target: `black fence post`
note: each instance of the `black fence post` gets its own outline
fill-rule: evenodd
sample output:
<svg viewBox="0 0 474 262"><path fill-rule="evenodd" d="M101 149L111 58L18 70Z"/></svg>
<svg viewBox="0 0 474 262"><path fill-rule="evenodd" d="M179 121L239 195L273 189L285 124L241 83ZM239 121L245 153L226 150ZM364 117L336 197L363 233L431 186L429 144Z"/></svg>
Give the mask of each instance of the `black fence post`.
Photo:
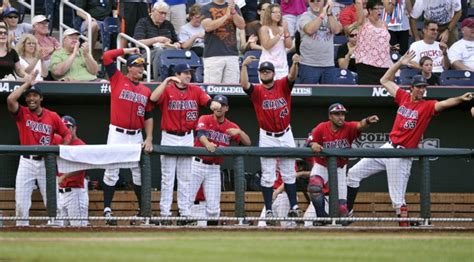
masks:
<svg viewBox="0 0 474 262"><path fill-rule="evenodd" d="M49 217L57 217L57 185L56 176L57 172L56 159L56 154L46 154L45 159L46 181L46 187L47 209L47 213Z"/></svg>
<svg viewBox="0 0 474 262"><path fill-rule="evenodd" d="M244 217L245 215L245 185L244 164L244 160L243 156L235 156L234 159L234 178L235 200L235 216L238 217Z"/></svg>
<svg viewBox="0 0 474 262"><path fill-rule="evenodd" d="M142 152L140 161L141 175L141 208L140 212L143 217L151 217L152 212L151 211L151 162L150 155Z"/></svg>
<svg viewBox="0 0 474 262"><path fill-rule="evenodd" d="M337 167L337 157L332 156L327 158L327 165L329 180L328 179L330 193L329 191L329 216L332 217L339 217L339 205L338 188Z"/></svg>
<svg viewBox="0 0 474 262"><path fill-rule="evenodd" d="M420 157L421 169L420 202L420 215L422 218L429 219L431 216L431 200L430 196L431 190L430 172L429 161L429 157Z"/></svg>

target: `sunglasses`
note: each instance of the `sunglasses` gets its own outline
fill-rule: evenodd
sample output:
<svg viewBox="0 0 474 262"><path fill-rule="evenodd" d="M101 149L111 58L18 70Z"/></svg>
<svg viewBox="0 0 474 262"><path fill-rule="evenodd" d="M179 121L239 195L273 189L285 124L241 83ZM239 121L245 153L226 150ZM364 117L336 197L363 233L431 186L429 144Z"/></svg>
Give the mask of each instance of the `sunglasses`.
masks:
<svg viewBox="0 0 474 262"><path fill-rule="evenodd" d="M0 35L8 35L7 31L0 31Z"/></svg>
<svg viewBox="0 0 474 262"><path fill-rule="evenodd" d="M349 34L350 37L357 37L359 35L357 34Z"/></svg>
<svg viewBox="0 0 474 262"><path fill-rule="evenodd" d="M12 19L17 19L20 17L16 16L7 16L7 18Z"/></svg>

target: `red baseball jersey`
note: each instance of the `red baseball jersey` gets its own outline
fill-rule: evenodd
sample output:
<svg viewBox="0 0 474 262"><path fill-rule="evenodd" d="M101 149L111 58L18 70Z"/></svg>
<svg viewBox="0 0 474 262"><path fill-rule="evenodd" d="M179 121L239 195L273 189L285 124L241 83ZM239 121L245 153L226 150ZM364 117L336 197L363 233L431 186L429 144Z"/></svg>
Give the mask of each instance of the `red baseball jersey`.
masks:
<svg viewBox="0 0 474 262"><path fill-rule="evenodd" d="M262 84L253 85L245 91L250 97L256 112L259 127L267 131L274 132L282 132L289 126L291 117L291 90L293 86L289 85L287 76L274 81L273 87L269 89L265 88Z"/></svg>
<svg viewBox="0 0 474 262"><path fill-rule="evenodd" d="M218 122L211 113L210 115L205 115L200 117L197 126L196 131L206 131L207 133L206 137L209 141L214 143L219 147L226 147L230 146L232 140L236 142L240 144L240 136L238 135L232 136L227 133L228 128L236 128L241 129L238 125L227 119L225 119L223 123L218 123ZM222 163L224 159L223 157L219 157L199 156L203 160L218 164ZM195 142L195 147L204 147L199 140L199 137L196 137Z"/></svg>
<svg viewBox="0 0 474 262"><path fill-rule="evenodd" d="M210 96L199 87L199 86L188 84L184 90L178 88L174 82L170 82L165 89L159 98L157 104L162 112L161 129L166 131L185 132L195 129L199 116L199 106L206 106L210 100Z"/></svg>
<svg viewBox="0 0 474 262"><path fill-rule="evenodd" d="M275 181L273 187L274 190L278 189L283 183L282 176L281 178L281 173L277 169L276 174L277 176ZM276 168L278 169L278 167Z"/></svg>
<svg viewBox="0 0 474 262"><path fill-rule="evenodd" d="M69 188L67 187L74 188L84 188L84 179L86 175L86 171L78 171L79 174L74 175L63 180L61 184L58 186L61 188ZM77 138L71 141L70 145L74 146L75 145L85 145L85 144L81 139ZM58 177L59 176L65 175L62 173L58 173Z"/></svg>
<svg viewBox="0 0 474 262"><path fill-rule="evenodd" d="M109 73L109 78L111 90L111 101L110 124L127 129L135 130L144 128L144 120L145 112L149 112L152 111L152 104L149 100L151 93L151 89L140 83L135 83L115 68L110 71L114 73ZM103 56L104 64L108 69L112 66L113 61L116 57L124 54L123 49L117 49L105 52Z"/></svg>
<svg viewBox="0 0 474 262"><path fill-rule="evenodd" d="M411 101L410 94L399 87L395 97L395 101L399 106L392 130L389 135L390 139L394 144L402 146L406 148L417 148L418 144L432 117L437 114L435 108L436 100L429 100Z"/></svg>
<svg viewBox="0 0 474 262"><path fill-rule="evenodd" d="M26 106L19 106L19 110L15 117L16 123L18 128L20 141L20 145L52 145L53 137L55 133L59 134L62 138L66 138L68 141L71 137L71 134L69 130L65 125L57 113L44 108L43 108L40 117L35 112L31 112Z"/></svg>
<svg viewBox="0 0 474 262"><path fill-rule="evenodd" d="M319 144L324 148L351 148L353 141L361 134L357 129L358 123L357 121L345 122L339 130L335 131L331 128L332 124L329 120L318 125L313 129L310 142L315 142ZM337 166L342 167L346 165L348 161L347 158L337 157ZM327 162L326 158L320 157L316 157L315 162L319 164L327 167Z"/></svg>
<svg viewBox="0 0 474 262"><path fill-rule="evenodd" d="M196 192L195 201L205 201L204 187L201 185L197 193Z"/></svg>

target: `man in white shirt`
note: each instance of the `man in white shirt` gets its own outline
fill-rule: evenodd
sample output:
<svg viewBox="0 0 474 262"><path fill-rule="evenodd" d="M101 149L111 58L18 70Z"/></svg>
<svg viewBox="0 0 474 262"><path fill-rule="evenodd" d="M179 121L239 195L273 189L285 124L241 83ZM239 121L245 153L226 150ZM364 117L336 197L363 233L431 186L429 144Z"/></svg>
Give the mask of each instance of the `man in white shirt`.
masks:
<svg viewBox="0 0 474 262"><path fill-rule="evenodd" d="M425 21L432 21L438 24L439 28L439 41L446 43L450 47L458 39L458 35L456 25L462 15L461 10L461 0L417 0L414 5L410 17L410 27L412 32L417 32L416 27L416 21L423 13ZM420 40L420 36L416 33L415 34L415 40Z"/></svg>
<svg viewBox="0 0 474 262"><path fill-rule="evenodd" d="M423 32L423 39L415 42L411 44L410 49L411 50L415 51L416 56L409 64L410 68L422 69L419 63L420 59L425 56L430 57L433 61L433 73L440 73L450 68L449 60L447 54L447 45L442 42L435 41L438 35L438 25L434 22L426 21L424 25Z"/></svg>
<svg viewBox="0 0 474 262"><path fill-rule="evenodd" d="M449 59L453 68L457 70L466 70L474 72L474 18L470 17L463 20L461 24L461 30L463 34L463 38L453 44L448 53Z"/></svg>

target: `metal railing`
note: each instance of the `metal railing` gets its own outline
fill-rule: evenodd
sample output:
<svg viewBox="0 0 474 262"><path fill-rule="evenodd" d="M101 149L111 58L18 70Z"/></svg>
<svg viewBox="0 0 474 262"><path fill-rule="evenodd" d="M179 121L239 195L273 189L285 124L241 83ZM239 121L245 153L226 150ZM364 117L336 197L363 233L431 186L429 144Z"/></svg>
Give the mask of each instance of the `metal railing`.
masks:
<svg viewBox="0 0 474 262"><path fill-rule="evenodd" d="M152 76L151 67L151 62L152 64L151 57L151 52L149 47L135 39L124 33L119 33L117 37L117 47L121 46L121 40L124 39L132 43L138 47L145 49L145 53L147 64L144 74L146 74L146 82L151 82L151 74ZM126 63L126 60L122 57L118 57L117 60L117 68L120 72L121 68L121 62Z"/></svg>
<svg viewBox="0 0 474 262"><path fill-rule="evenodd" d="M67 29L71 28L71 27L64 23L64 5L66 5L73 9L73 13L78 11L82 12L86 15L87 29L87 36L83 36L81 33L81 38L88 42L89 46L89 50L92 54L93 48L93 44L96 44L91 42L92 38L92 18L90 14L81 8L78 7L69 1L67 0L61 0L59 10L59 35L61 46L63 42L63 34L65 29Z"/></svg>
<svg viewBox="0 0 474 262"><path fill-rule="evenodd" d="M30 13L31 19L34 17L35 13L35 0L30 0L31 3L28 3L22 0L18 0L18 3L29 9L30 9Z"/></svg>
<svg viewBox="0 0 474 262"><path fill-rule="evenodd" d="M233 156L235 198L235 217L211 218L196 218L205 220L241 221L246 220L267 220L262 218L245 217L245 189L244 156L257 157L311 157L318 156L327 158L330 190L329 197L329 218L277 218L268 220L317 221L330 221L334 224L339 221L417 221L427 225L432 221L474 222L474 218L447 218L443 221L438 218L431 218L431 186L429 157L468 158L474 157L474 149L452 149L448 148L434 149L356 149L325 149L323 153L315 154L308 148L270 148L248 147L235 147L217 148L215 152L210 153L204 148L165 146L155 145L152 154L165 155L196 156ZM395 158L406 157L418 157L420 161L421 176L420 187L420 218L343 218L339 217L338 208L337 157ZM47 213L49 218L56 218L56 157L59 153L59 146L22 146L0 145L0 154L11 154L15 155L24 154L44 155L46 171ZM143 217L138 219L147 221L152 218L151 205L151 179L152 175L150 154L142 154L140 162L142 187L141 196L141 213ZM175 219L174 217L167 218L155 217L162 220ZM95 217L91 220L103 220L104 218ZM8 218L7 220L22 219L26 218ZM178 220L187 218L176 218Z"/></svg>

